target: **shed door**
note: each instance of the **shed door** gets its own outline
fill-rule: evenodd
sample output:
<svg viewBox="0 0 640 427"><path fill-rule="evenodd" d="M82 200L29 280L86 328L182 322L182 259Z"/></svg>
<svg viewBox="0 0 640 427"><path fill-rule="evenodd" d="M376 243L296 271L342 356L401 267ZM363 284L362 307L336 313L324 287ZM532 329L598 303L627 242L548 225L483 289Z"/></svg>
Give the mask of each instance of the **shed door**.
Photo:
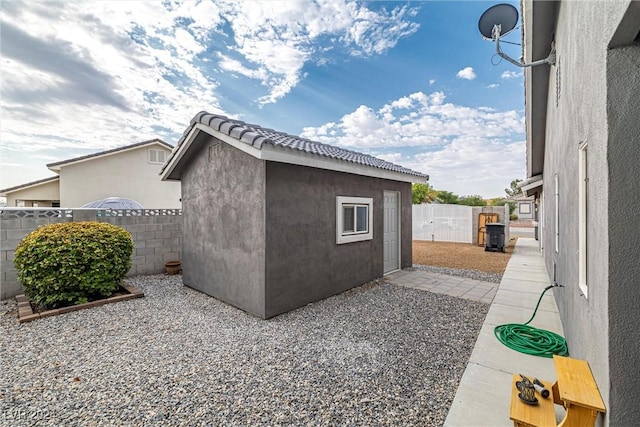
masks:
<svg viewBox="0 0 640 427"><path fill-rule="evenodd" d="M400 268L400 253L399 249L400 245L399 226L399 194L396 192L390 192L384 191L384 237L384 262L383 269L385 274Z"/></svg>

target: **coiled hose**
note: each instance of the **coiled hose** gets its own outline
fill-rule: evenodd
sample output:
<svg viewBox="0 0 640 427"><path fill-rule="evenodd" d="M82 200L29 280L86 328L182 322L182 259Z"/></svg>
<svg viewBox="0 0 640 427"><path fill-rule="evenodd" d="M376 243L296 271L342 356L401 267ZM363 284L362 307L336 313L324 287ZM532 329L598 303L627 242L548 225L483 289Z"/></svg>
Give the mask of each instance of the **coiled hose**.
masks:
<svg viewBox="0 0 640 427"><path fill-rule="evenodd" d="M494 327L494 333L496 338L506 346L521 353L543 357L550 358L554 355L559 355L564 356L568 355L568 350L566 341L562 336L550 331L533 327L528 325L534 318L545 292L555 286L551 285L544 289L539 299L532 316L525 324L505 324Z"/></svg>

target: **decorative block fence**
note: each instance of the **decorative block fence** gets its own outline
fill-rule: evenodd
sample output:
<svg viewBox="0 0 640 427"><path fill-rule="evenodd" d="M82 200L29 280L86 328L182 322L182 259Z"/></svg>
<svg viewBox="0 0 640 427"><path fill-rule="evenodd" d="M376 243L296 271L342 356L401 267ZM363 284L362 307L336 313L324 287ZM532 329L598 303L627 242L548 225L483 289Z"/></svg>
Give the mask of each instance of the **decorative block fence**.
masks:
<svg viewBox="0 0 640 427"><path fill-rule="evenodd" d="M161 273L164 271L164 262L171 260L182 260L182 222L181 209L124 209L120 210L45 208L0 208L0 299L7 299L21 293L21 286L17 279L17 273L13 265L15 249L23 238L38 227L46 224L77 221L93 221L106 222L122 227L131 233L134 243L134 250L132 256L132 266L128 274L130 276L135 275Z"/></svg>

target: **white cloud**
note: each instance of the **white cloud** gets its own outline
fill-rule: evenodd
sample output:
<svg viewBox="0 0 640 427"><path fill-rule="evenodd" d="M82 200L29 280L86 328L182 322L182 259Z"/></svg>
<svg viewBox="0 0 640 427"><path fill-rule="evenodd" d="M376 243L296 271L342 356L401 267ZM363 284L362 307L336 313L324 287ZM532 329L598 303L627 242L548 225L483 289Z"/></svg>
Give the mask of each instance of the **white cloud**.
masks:
<svg viewBox="0 0 640 427"><path fill-rule="evenodd" d="M476 75L472 67L467 67L463 69L459 71L458 70L457 77L461 79L472 80L476 78Z"/></svg>
<svg viewBox="0 0 640 427"><path fill-rule="evenodd" d="M402 38L416 32L418 24L411 22L416 10L405 6L373 10L366 5L350 1L334 1L272 2L203 1L199 2L129 2L111 1L89 2L35 3L29 7L5 6L0 11L3 27L2 79L0 85L3 95L3 128L13 131L3 136L3 145L24 145L24 139L35 142L50 135L59 135L60 139L49 139L51 146L78 144L88 148L103 149L134 142L146 137L162 137L172 141L198 109L221 113L216 70L260 81L266 94L255 100L260 104L274 103L284 96L304 78L303 67L311 59L339 46L359 55L375 55L390 49ZM4 26L12 22L21 22L13 33L15 43L11 46L6 40ZM27 40L41 52L20 50L21 39ZM24 110L28 99L38 103L37 112ZM81 80L70 77L69 70L75 70L75 76L94 78ZM86 129L92 129L92 138L86 138Z"/></svg>
<svg viewBox="0 0 640 427"><path fill-rule="evenodd" d="M429 85L433 85L436 81L436 79L430 79L429 81Z"/></svg>
<svg viewBox="0 0 640 427"><path fill-rule="evenodd" d="M505 71L501 74L501 78L505 80L510 79L514 79L519 78L523 76L523 74L520 70L520 72L512 71Z"/></svg>
<svg viewBox="0 0 640 427"><path fill-rule="evenodd" d="M485 138L508 138L511 134L524 132L524 118L514 111L498 112L484 108L473 109L445 102L445 95L441 92L434 92L428 95L421 92L417 92L388 103L376 111L369 107L362 105L352 112L343 116L339 123L332 123L317 127L304 128L301 136L347 147L352 147L369 150L374 148L432 146L444 145L452 138L463 136L477 136Z"/></svg>
<svg viewBox="0 0 640 427"><path fill-rule="evenodd" d="M271 90L257 101L261 104L273 103L284 96L300 82L302 68L313 57L315 62L322 64L325 60L322 53L340 46L345 47L353 56L365 56L381 54L394 47L400 39L416 32L420 26L411 20L416 14L415 9L399 5L389 11L368 9L367 5L346 0L284 2L275 1L253 2L221 2L221 13L232 28L235 45L229 46L247 62L244 68L265 70L267 75L258 79ZM313 54L319 54L319 59Z"/></svg>
<svg viewBox="0 0 640 427"><path fill-rule="evenodd" d="M493 83L494 84L489 84L487 87L487 88L492 89L496 88L500 86L499 84Z"/></svg>
<svg viewBox="0 0 640 427"><path fill-rule="evenodd" d="M377 157L384 160L392 163L396 163L396 164L402 161L403 157L402 153L388 153L386 154L380 154L375 157Z"/></svg>
<svg viewBox="0 0 640 427"><path fill-rule="evenodd" d="M220 68L226 71L239 74L250 78L263 80L267 78L267 72L264 68L256 69L250 69L246 67L239 61L231 58L225 55L218 53L219 62Z"/></svg>
<svg viewBox="0 0 640 427"><path fill-rule="evenodd" d="M14 34L14 41L27 40L35 47L43 49L41 62L30 60L25 53L17 51L8 56L6 38L3 39L3 67L2 92L7 93L16 88L22 88L21 97L5 98L3 102L3 145L22 148L27 140L34 146L68 149L73 146L99 150L131 143L153 137L161 137L171 141L176 132L180 134L197 109L208 109L214 112L221 112L215 90L218 84L195 61L196 55L204 50L203 35L215 29L221 19L213 14L203 21L198 13L202 8L194 3L185 3L176 8L168 4L137 2L106 2L37 4L12 11L12 17L3 9L1 17L4 22L21 22L21 26ZM99 87L91 80L81 81L74 80L59 58L63 58L76 69L100 76ZM36 107L25 107L29 98L41 100ZM193 23L188 27L180 26L176 22L181 19ZM125 100L119 104L108 99ZM58 91L62 96L51 96ZM28 109L37 107L37 113ZM53 19L54 14L63 19ZM88 138L87 129L92 129Z"/></svg>
<svg viewBox="0 0 640 427"><path fill-rule="evenodd" d="M4 2L0 14L3 29L2 52L2 150L19 152L53 150L63 159L90 150L97 151L157 137L173 142L196 112L202 110L234 116L223 111L220 102L220 80L230 75L257 81L261 86L249 85L258 105L274 103L286 95L305 77L304 66L310 61L321 63L340 49L345 53L360 56L378 55L394 47L399 40L416 32L420 24L415 23L416 9L401 5L384 8L374 3L363 3L347 0L264 1L203 0L182 2L122 1L32 3ZM354 126L361 117L353 116Z"/></svg>
<svg viewBox="0 0 640 427"><path fill-rule="evenodd" d="M481 194L487 196L500 196L510 176L524 176L524 141L512 141L512 135L524 135L524 118L517 111L497 111L488 107L473 108L447 103L443 92L435 92L428 94L417 92L392 101L377 110L363 104L352 112L343 116L339 122L333 122L317 127L306 127L300 136L373 154L386 160L429 174L433 185L438 189L453 191L461 195L470 194ZM411 156L402 155L403 151L417 153Z"/></svg>
<svg viewBox="0 0 640 427"><path fill-rule="evenodd" d="M480 194L486 198L504 196L504 188L508 186L508 182L515 177L525 176L525 150L526 145L524 141L503 141L496 139L467 136L454 139L441 150L419 153L414 156L402 160L402 165L416 170L420 170L430 175L430 182L436 189L450 191L460 195Z"/></svg>

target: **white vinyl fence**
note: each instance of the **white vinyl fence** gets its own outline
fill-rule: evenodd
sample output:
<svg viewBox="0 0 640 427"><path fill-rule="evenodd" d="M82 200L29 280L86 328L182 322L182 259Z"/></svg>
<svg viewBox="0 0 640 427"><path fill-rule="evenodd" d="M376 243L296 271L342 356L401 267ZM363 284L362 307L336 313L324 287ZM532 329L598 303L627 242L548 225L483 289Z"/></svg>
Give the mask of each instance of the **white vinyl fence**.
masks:
<svg viewBox="0 0 640 427"><path fill-rule="evenodd" d="M472 243L473 236L474 234L472 230L473 222L473 209L471 206L442 204L419 204L413 206L413 218L412 222L413 234L413 240L421 240L451 242Z"/></svg>

